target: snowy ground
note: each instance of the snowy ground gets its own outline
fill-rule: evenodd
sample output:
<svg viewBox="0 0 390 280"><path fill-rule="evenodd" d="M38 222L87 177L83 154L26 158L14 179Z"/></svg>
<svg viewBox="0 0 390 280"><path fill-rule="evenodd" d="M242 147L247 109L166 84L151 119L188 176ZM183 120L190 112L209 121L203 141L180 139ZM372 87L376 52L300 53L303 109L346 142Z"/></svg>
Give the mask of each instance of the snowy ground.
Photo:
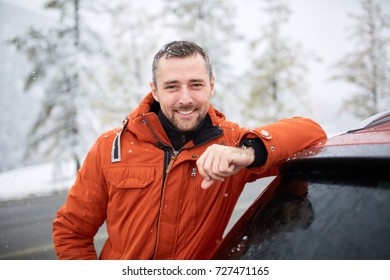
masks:
<svg viewBox="0 0 390 280"><path fill-rule="evenodd" d="M56 174L54 171L54 164L48 163L40 165L17 169L12 170L0 173L0 201L22 199L28 197L49 195L53 193L69 189L75 179L75 174L73 165L71 163L61 164L61 175Z"/></svg>

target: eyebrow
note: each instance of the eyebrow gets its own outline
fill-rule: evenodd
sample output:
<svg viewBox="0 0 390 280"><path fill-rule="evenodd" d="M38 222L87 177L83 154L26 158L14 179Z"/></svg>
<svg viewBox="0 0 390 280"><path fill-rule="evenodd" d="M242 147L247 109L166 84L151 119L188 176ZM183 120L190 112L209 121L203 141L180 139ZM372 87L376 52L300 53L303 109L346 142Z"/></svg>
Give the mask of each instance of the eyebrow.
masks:
<svg viewBox="0 0 390 280"><path fill-rule="evenodd" d="M163 85L165 85L174 84L180 82L177 80L169 80L164 82L163 81ZM191 79L190 82L200 82L204 83L206 81L203 79Z"/></svg>
<svg viewBox="0 0 390 280"><path fill-rule="evenodd" d="M163 81L163 85L167 85L177 83L179 82L176 80L169 80L164 82Z"/></svg>
<svg viewBox="0 0 390 280"><path fill-rule="evenodd" d="M203 79L192 79L189 81L194 82L200 82L204 83L206 81Z"/></svg>

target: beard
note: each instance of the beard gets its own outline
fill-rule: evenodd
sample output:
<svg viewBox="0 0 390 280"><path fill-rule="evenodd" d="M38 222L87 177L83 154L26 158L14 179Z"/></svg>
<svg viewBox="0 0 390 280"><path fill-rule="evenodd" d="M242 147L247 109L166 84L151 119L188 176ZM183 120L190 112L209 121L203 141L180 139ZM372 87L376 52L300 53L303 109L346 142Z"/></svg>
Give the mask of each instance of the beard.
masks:
<svg viewBox="0 0 390 280"><path fill-rule="evenodd" d="M197 108L193 106L181 106L183 107L178 107L173 110L170 115L166 117L170 124L179 131L184 133L185 132L189 132L194 130L199 127L199 126L203 121L208 111L202 112ZM190 112L187 116L187 112Z"/></svg>

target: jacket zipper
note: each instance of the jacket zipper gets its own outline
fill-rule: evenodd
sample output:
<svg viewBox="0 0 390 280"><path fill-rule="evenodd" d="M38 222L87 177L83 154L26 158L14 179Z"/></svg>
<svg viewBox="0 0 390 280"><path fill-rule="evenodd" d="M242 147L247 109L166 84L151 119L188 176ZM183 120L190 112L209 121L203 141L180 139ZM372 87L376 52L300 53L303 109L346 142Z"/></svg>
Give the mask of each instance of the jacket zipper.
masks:
<svg viewBox="0 0 390 280"><path fill-rule="evenodd" d="M180 152L180 150L177 151L173 149L173 148L169 146L165 146L160 143L158 143L157 146L164 150L164 163L163 172L162 189L164 189L165 182L167 174L169 173L172 168L174 163Z"/></svg>
<svg viewBox="0 0 390 280"><path fill-rule="evenodd" d="M143 115L143 119L155 137L157 141L156 146L164 150L164 158L163 177L161 190L160 197L160 201L158 213L157 217L157 221L156 234L155 243L153 251L153 256L152 254L151 259L154 259L156 254L157 248L157 243L159 232L159 223L161 211L162 203L162 199L164 191L166 176L168 174L172 167L177 157L180 152L180 150L178 151L174 150L171 146L163 142L155 132L153 128L146 117Z"/></svg>
<svg viewBox="0 0 390 280"><path fill-rule="evenodd" d="M183 148L176 151L173 147L163 142L155 132L148 120L144 115L142 115L143 119L155 137L158 142L156 144L158 147L164 150L164 162L162 186L161 190L160 201L157 224L156 233L156 239L153 254L151 257L153 260L155 256L157 248L157 242L159 231L159 226L158 226L160 218L162 202L162 198L163 196L166 177L171 170L181 150L186 149L194 148L202 145L208 142L213 140L221 135L222 133L210 138L203 142L188 148ZM195 166L192 170L191 176L196 176L196 169Z"/></svg>
<svg viewBox="0 0 390 280"><path fill-rule="evenodd" d="M182 149L177 150L177 151L171 146L163 142L155 132L148 120L144 115L143 119L155 137L158 142L156 144L159 148L163 149L165 154L164 157L164 166L163 185L164 187L165 178L166 176L172 168L173 165L178 155ZM166 159L169 157L169 160Z"/></svg>
<svg viewBox="0 0 390 280"><path fill-rule="evenodd" d="M177 157L180 152L180 149L179 151L173 150L173 151L168 164L165 171L165 174L168 174L172 168L173 165Z"/></svg>

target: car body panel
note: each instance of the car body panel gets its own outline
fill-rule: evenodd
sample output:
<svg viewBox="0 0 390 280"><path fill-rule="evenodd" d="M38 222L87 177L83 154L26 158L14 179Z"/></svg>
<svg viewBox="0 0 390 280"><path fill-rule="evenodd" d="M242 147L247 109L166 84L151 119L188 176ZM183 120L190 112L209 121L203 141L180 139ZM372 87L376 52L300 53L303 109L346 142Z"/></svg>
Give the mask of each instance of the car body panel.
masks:
<svg viewBox="0 0 390 280"><path fill-rule="evenodd" d="M231 229L213 255L211 259L363 259L390 259L390 187L390 114L388 113L376 118L365 126L334 137L323 143L300 152L289 159L280 169L280 173L265 189Z"/></svg>

